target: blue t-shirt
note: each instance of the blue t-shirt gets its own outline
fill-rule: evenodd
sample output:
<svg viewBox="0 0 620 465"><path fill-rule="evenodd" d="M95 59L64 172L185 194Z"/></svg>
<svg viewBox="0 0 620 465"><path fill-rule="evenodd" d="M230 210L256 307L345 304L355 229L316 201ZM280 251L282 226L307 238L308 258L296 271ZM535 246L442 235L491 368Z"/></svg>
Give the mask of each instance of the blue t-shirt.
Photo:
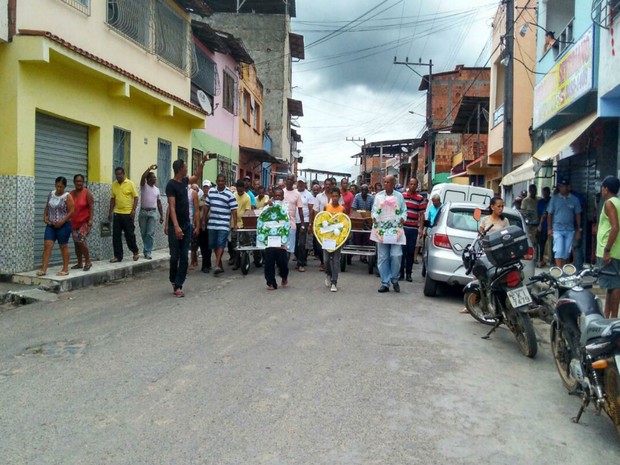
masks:
<svg viewBox="0 0 620 465"><path fill-rule="evenodd" d="M554 230L563 231L575 231L575 215L582 212L580 201L574 195L569 193L566 198L559 194L552 196L552 197L547 208L547 213L553 215L552 226Z"/></svg>
<svg viewBox="0 0 620 465"><path fill-rule="evenodd" d="M246 193L249 195L251 203L251 207L256 207L256 198L254 194L251 190L246 190Z"/></svg>
<svg viewBox="0 0 620 465"><path fill-rule="evenodd" d="M434 222L436 217L441 208L441 204L439 207L435 207L434 203L429 207L428 218L431 227L434 226Z"/></svg>

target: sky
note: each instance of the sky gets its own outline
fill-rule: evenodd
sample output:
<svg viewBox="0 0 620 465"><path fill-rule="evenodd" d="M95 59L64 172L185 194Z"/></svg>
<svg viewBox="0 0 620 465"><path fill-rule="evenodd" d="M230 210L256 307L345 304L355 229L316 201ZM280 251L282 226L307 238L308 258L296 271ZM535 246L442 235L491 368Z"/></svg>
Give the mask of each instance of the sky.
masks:
<svg viewBox="0 0 620 465"><path fill-rule="evenodd" d="M418 137L424 129L426 93L418 91L421 78L406 66L393 64L395 56L400 61L433 61L433 73L452 70L458 65L489 66L491 23L501 1L493 0L297 0L297 14L292 23L292 31L304 35L305 59L293 64L293 98L303 101L304 116L297 120L303 141L299 146L303 160L300 169L322 169L341 172L354 172L352 155L359 153L360 143L348 142L347 138L365 138L367 142ZM428 74L428 67L417 65L416 70L421 74Z"/></svg>

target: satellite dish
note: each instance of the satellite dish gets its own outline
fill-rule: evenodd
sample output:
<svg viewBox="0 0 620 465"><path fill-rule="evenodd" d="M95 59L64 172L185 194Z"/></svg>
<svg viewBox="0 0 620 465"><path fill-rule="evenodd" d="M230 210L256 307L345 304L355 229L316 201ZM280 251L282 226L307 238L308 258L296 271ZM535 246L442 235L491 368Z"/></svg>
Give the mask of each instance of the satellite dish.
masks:
<svg viewBox="0 0 620 465"><path fill-rule="evenodd" d="M212 115L213 111L211 103L206 93L201 90L197 90L197 93L196 93L198 101L202 109L205 110L208 115Z"/></svg>

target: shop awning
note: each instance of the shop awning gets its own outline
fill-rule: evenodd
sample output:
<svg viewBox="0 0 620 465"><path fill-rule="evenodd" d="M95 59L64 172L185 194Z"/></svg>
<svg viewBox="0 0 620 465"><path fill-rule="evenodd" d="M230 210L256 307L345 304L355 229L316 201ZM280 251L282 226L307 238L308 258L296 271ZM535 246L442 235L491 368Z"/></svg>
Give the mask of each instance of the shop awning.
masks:
<svg viewBox="0 0 620 465"><path fill-rule="evenodd" d="M522 182L534 179L535 175L535 162L534 157L530 157L527 161L517 168L503 177L501 184L503 186L508 186L516 184Z"/></svg>
<svg viewBox="0 0 620 465"><path fill-rule="evenodd" d="M592 113L586 117L553 134L539 149L533 156L537 160L543 162L554 159L560 155L560 159L567 158L575 154L571 146L597 119L597 113Z"/></svg>

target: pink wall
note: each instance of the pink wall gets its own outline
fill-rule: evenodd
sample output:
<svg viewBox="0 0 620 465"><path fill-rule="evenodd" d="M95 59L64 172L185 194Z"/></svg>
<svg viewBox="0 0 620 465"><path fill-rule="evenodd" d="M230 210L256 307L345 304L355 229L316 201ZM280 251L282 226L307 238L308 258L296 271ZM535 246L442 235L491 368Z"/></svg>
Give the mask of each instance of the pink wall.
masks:
<svg viewBox="0 0 620 465"><path fill-rule="evenodd" d="M223 108L223 85L224 81L223 72L227 68L237 80L237 94L239 91L238 75L237 70L238 64L231 56L216 52L213 53L201 44L195 44L199 47L216 63L219 81L219 92L214 98L214 114L206 117L206 125L204 132L236 148L238 147L239 139L239 115L235 116ZM239 99L237 95L237 106L239 106Z"/></svg>

